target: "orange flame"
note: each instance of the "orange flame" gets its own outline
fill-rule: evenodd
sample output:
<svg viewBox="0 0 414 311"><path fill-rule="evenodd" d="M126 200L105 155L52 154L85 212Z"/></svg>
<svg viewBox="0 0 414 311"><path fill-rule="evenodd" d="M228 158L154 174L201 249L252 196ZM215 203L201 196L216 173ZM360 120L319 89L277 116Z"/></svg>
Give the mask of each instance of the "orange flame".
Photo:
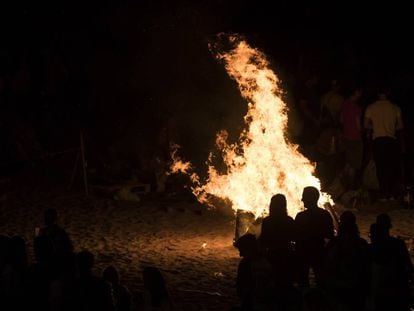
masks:
<svg viewBox="0 0 414 311"><path fill-rule="evenodd" d="M268 62L263 53L251 47L244 41L239 41L237 37L230 37L230 41L235 48L230 51L216 56L225 62L225 67L230 77L237 82L242 96L249 101L247 114L244 118L246 127L240 135L238 143L232 144L227 143L227 131L222 131L217 134L216 145L221 151L224 162L227 167L227 174L220 174L213 164L211 153L207 162L208 166L208 177L205 183L201 183L199 177L193 172L190 176L194 184L192 190L200 202L208 203L208 194L232 201L233 210L239 209L252 212L256 217L267 215L270 199L274 194L281 193L285 195L288 203L288 214L294 216L303 209L301 199L303 188L307 186L313 186L320 189L320 181L313 175L314 167L309 160L298 151L298 146L290 143L285 136L287 128L287 108L281 97L282 92L279 86L279 79L272 70L268 68ZM192 169L190 162L182 162L173 151L173 158L174 162L171 167L173 172L179 170L188 174ZM322 192L319 204L331 202L330 196Z"/></svg>
<svg viewBox="0 0 414 311"><path fill-rule="evenodd" d="M192 169L192 166L190 162L186 162L182 161L180 157L177 154L178 149L180 146L176 144L172 144L170 147L172 151L171 150L171 154L173 161L172 165L170 167L170 173L176 173L180 172L186 174Z"/></svg>
<svg viewBox="0 0 414 311"><path fill-rule="evenodd" d="M200 182L200 179L197 173L194 172L192 164L189 162L185 162L177 155L178 149L181 147L178 145L173 143L170 147L171 151L171 155L173 162L170 166L170 172L167 174L181 173L189 176L193 186L191 187L192 191L200 202L207 202L206 195Z"/></svg>

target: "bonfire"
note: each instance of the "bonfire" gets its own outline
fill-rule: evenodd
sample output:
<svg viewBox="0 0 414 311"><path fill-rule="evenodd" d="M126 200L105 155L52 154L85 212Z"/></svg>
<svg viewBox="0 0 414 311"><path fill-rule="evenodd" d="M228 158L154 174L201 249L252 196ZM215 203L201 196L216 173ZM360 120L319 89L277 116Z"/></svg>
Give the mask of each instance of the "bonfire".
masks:
<svg viewBox="0 0 414 311"><path fill-rule="evenodd" d="M303 210L301 199L303 188L307 186L313 186L320 189L321 185L319 179L314 175L315 167L307 158L298 151L298 145L290 143L287 137L287 106L282 99L283 91L280 87L280 81L276 74L269 68L269 63L262 52L252 47L245 41L231 35L228 40L232 48L228 51L215 53L217 59L223 61L229 77L237 82L241 94L248 102L248 110L244 118L244 129L240 134L237 143L228 143L227 138L228 134L226 130L221 130L216 137L216 145L226 167L225 173L216 168L212 160L212 152L207 160L208 170L206 180L201 180L191 163L183 161L177 154L177 146L173 146L171 172L175 173L180 172L189 175L192 183L191 187L192 191L199 201L207 205L214 205L212 198L217 197L230 202L233 210L238 211L250 212L257 218L267 215L270 199L274 194L281 193L287 197L289 215L294 217L299 211ZM330 196L322 191L319 204L323 206L331 201Z"/></svg>

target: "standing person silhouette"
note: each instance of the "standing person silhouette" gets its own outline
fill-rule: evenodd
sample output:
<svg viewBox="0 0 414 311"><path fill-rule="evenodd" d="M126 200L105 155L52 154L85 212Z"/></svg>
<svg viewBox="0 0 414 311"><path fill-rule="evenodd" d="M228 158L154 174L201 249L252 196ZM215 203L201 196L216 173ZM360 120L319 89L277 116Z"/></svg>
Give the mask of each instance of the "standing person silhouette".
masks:
<svg viewBox="0 0 414 311"><path fill-rule="evenodd" d="M303 189L302 200L304 204L305 210L297 214L295 219L296 235L296 249L299 267L298 268L298 284L302 287L309 287L309 272L311 267L314 273L316 284L321 286L322 278L322 273L325 250L326 239L332 239L334 235L333 223L330 213L318 206L319 192L315 187L308 186Z"/></svg>
<svg viewBox="0 0 414 311"><path fill-rule="evenodd" d="M266 257L272 265L275 286L285 288L292 284L292 270L293 244L295 237L295 225L294 221L287 213L287 204L285 196L281 194L276 194L271 199L269 210L269 216L263 219L261 234L259 238L260 245Z"/></svg>

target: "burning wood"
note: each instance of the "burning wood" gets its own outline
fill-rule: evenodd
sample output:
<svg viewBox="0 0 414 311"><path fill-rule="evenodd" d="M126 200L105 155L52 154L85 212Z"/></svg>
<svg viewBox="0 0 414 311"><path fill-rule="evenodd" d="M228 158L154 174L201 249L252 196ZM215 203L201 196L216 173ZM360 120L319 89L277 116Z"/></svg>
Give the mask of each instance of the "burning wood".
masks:
<svg viewBox="0 0 414 311"><path fill-rule="evenodd" d="M303 189L307 186L313 186L320 189L320 181L314 175L314 165L298 151L298 146L290 143L285 135L287 130L287 107L281 98L283 92L279 87L279 80L275 73L271 70L264 54L250 46L244 41L233 36L228 39L232 47L230 51L217 54L217 58L225 63L225 67L230 77L237 82L242 96L248 101L248 112L244 118L245 128L240 135L238 142L232 144L227 142L226 131L221 131L217 135L216 144L221 153L226 168L226 174L221 174L213 164L211 154L208 161L208 177L204 183L193 170L189 162L183 162L173 153L174 162L171 167L172 172L179 170L189 175L193 183L192 190L200 202L209 204L209 195L230 200L234 211L242 211L249 212L256 218L266 215L270 198L277 193L282 193L286 196L288 204L288 213L293 216L303 209L301 199ZM322 192L319 203L321 207L328 202L332 202L328 194Z"/></svg>

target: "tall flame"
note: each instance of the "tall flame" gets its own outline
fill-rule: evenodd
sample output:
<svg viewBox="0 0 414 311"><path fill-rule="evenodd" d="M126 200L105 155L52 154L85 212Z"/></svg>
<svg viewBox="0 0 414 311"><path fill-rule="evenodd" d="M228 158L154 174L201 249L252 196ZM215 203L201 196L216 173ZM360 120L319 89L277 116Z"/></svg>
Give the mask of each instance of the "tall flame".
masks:
<svg viewBox="0 0 414 311"><path fill-rule="evenodd" d="M208 203L209 198L208 194L231 201L233 210L241 210L250 211L257 217L267 214L270 199L274 194L281 193L285 195L288 203L288 215L295 216L302 208L301 195L305 186L313 186L320 189L320 181L313 175L314 167L309 160L298 151L298 146L290 143L285 136L287 129L287 108L281 97L281 91L278 78L272 70L268 68L269 64L264 54L248 45L245 41L241 41L236 37L230 37L230 41L234 47L231 51L216 56L225 62L225 67L230 77L237 82L242 96L249 101L247 114L244 118L246 127L240 135L238 143L232 144L227 143L227 131L222 131L217 134L216 144L222 154L223 160L227 168L227 174L222 174L213 166L211 153L207 162L208 166L208 177L205 183L201 183L196 173L189 173L192 169L191 164L183 162L173 154L173 161L172 168L189 174L193 182L192 190L200 202ZM330 202L328 194L322 193L319 204Z"/></svg>

